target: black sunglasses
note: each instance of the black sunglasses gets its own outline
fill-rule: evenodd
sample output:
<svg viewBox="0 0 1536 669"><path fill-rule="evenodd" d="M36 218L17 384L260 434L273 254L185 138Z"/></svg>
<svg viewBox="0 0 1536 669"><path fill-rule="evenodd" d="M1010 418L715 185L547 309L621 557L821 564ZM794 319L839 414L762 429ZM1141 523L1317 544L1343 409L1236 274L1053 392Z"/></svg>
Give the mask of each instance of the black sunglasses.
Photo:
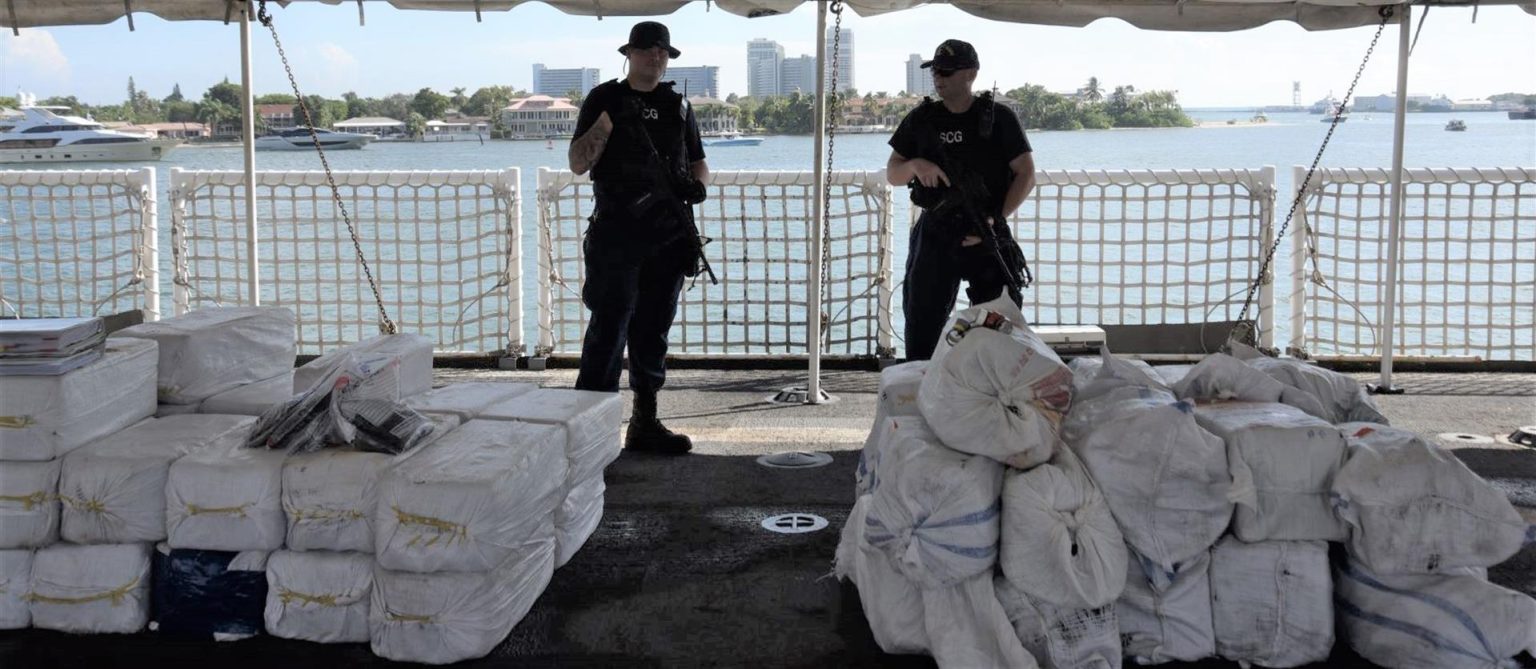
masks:
<svg viewBox="0 0 1536 669"><path fill-rule="evenodd" d="M940 68L932 68L933 74L939 77L949 77L959 70L954 69Z"/></svg>

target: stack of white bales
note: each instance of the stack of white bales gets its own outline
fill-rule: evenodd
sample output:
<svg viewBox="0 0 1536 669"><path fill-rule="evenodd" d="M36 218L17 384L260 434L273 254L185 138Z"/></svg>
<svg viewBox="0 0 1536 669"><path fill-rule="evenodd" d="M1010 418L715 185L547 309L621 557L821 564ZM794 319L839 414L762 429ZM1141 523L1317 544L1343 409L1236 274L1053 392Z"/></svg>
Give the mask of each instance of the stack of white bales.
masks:
<svg viewBox="0 0 1536 669"><path fill-rule="evenodd" d="M882 374L880 417L865 452L857 484L865 491L850 517L838 555L838 572L857 584L878 643L889 652L931 652L942 666L1036 666L1036 660L1048 667L1119 666L1118 630L1111 605L1123 586L1126 556L1120 534L1103 499L1075 457L1059 447L1059 426L1072 401L1071 372L1027 326L1013 304L1000 300L957 312L946 329L946 338L928 364L897 367ZM892 401L906 396L915 383L919 416Z"/></svg>
<svg viewBox="0 0 1536 669"><path fill-rule="evenodd" d="M376 537L375 518L380 485L386 471L412 454L393 455L338 447L289 455L281 464L281 505L285 521L285 548L273 553L266 566L267 595L263 615L267 632L278 637L328 643L369 642L368 616L374 591ZM431 342L417 334L379 336L328 352L299 368L293 375L291 392L303 392L326 378L332 366L350 359L362 376L358 386L371 396L392 401L407 401L431 384ZM458 414L427 414L434 424L433 432L417 452L445 437L462 422Z"/></svg>
<svg viewBox="0 0 1536 669"><path fill-rule="evenodd" d="M88 547L57 544L60 534L59 480L65 456L90 442L120 431L154 414L157 346L154 341L108 338L102 358L61 375L0 376L0 630L35 626L68 631L136 631L143 626L148 613L149 555L144 547ZM111 567L94 570L89 567L96 557L113 562ZM82 597L97 595L116 601L117 607L103 601L79 602Z"/></svg>
<svg viewBox="0 0 1536 669"><path fill-rule="evenodd" d="M605 490L604 469L619 457L621 444L619 434L623 403L618 394L564 389L539 389L490 405L481 413L483 419L518 421L557 428L567 462L567 473L555 519L557 550L555 567L562 566L571 559L596 529L602 518Z"/></svg>
<svg viewBox="0 0 1536 669"><path fill-rule="evenodd" d="M168 319L136 325L117 332L115 336L153 340L159 344L157 392L159 405L158 416L197 412L204 401L244 386L292 373L295 355L295 316L290 310L278 307L218 307L201 309Z"/></svg>

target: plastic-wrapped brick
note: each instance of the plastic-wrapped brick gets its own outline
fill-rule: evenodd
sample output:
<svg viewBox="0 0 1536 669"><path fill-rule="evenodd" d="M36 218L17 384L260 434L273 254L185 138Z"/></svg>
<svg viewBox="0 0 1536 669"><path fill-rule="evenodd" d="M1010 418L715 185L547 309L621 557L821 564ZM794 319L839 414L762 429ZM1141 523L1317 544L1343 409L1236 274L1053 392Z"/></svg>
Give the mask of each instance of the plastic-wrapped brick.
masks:
<svg viewBox="0 0 1536 669"><path fill-rule="evenodd" d="M351 552L311 551L277 551L268 559L266 576L268 588L264 614L266 629L273 636L324 643L366 642L370 639L368 619L374 576L374 563L369 554Z"/></svg>
<svg viewBox="0 0 1536 669"><path fill-rule="evenodd" d="M1195 416L1199 425L1224 441L1237 504L1231 532L1244 541L1305 540L1343 541L1348 535L1347 528L1334 512L1329 494L1335 477L1345 462L1345 440L1334 427L1289 405L1261 402L1220 402L1196 405Z"/></svg>
<svg viewBox="0 0 1536 669"><path fill-rule="evenodd" d="M182 457L172 464L166 489L167 541L171 547L229 551L276 550L283 546L287 525L282 505L281 484L285 454L280 451L246 448L242 445L201 451Z"/></svg>
<svg viewBox="0 0 1536 669"><path fill-rule="evenodd" d="M61 460L39 462L0 462L0 549L42 547L57 541L59 534L59 502L57 497Z"/></svg>
<svg viewBox="0 0 1536 669"><path fill-rule="evenodd" d="M34 551L27 549L0 550L0 630L25 628L30 625L31 619L27 596L29 592Z"/></svg>
<svg viewBox="0 0 1536 669"><path fill-rule="evenodd" d="M117 332L115 336L154 340L159 343L158 388L159 402L167 404L196 404L219 393L276 376L292 369L295 357L295 317L292 311L279 307L209 307L174 317L136 325Z"/></svg>
<svg viewBox="0 0 1536 669"><path fill-rule="evenodd" d="M37 628L79 633L137 633L145 627L149 620L152 545L147 543L85 546L60 543L38 550L34 558L28 599L33 626Z"/></svg>
<svg viewBox="0 0 1536 669"><path fill-rule="evenodd" d="M479 418L484 410L494 405L535 390L539 386L529 383L485 382L461 382L446 385L405 399L405 403L409 408L425 414L453 414L463 422Z"/></svg>
<svg viewBox="0 0 1536 669"><path fill-rule="evenodd" d="M101 359L62 375L42 376L0 376L0 460L21 461L43 461L55 459L82 445L154 415L156 410L155 388L159 346L153 341L115 337L107 339L105 351Z"/></svg>

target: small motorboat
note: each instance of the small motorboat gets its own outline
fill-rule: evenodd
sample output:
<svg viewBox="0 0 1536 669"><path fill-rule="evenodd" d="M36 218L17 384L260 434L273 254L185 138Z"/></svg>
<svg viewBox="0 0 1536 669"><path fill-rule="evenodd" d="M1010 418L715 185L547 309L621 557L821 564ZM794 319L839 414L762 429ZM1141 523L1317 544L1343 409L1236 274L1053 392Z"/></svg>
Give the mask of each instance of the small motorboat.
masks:
<svg viewBox="0 0 1536 669"><path fill-rule="evenodd" d="M724 135L717 137L710 137L701 139L704 146L718 147L716 146L756 146L760 144L764 141L764 137L745 137L738 135Z"/></svg>
<svg viewBox="0 0 1536 669"><path fill-rule="evenodd" d="M1450 131L1455 131L1459 132L1467 129L1465 122L1459 119L1453 119L1448 122L1445 127L1445 130Z"/></svg>

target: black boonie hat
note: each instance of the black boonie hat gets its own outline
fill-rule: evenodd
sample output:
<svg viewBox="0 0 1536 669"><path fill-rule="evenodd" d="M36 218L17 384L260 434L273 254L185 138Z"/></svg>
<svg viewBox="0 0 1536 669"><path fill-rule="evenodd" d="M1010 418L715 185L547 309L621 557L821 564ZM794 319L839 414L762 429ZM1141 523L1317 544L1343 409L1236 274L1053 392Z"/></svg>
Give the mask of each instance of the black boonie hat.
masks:
<svg viewBox="0 0 1536 669"><path fill-rule="evenodd" d="M933 59L922 63L920 68L934 68L944 70L958 70L972 68L979 68L979 59L973 46L967 42L955 39L949 39L940 44L936 50Z"/></svg>
<svg viewBox="0 0 1536 669"><path fill-rule="evenodd" d="M657 46L666 48L671 58L677 58L681 55L680 51L671 45L669 29L662 23L651 21L644 21L634 25L631 30L628 42L619 47L618 51L625 56L630 48L646 49Z"/></svg>

